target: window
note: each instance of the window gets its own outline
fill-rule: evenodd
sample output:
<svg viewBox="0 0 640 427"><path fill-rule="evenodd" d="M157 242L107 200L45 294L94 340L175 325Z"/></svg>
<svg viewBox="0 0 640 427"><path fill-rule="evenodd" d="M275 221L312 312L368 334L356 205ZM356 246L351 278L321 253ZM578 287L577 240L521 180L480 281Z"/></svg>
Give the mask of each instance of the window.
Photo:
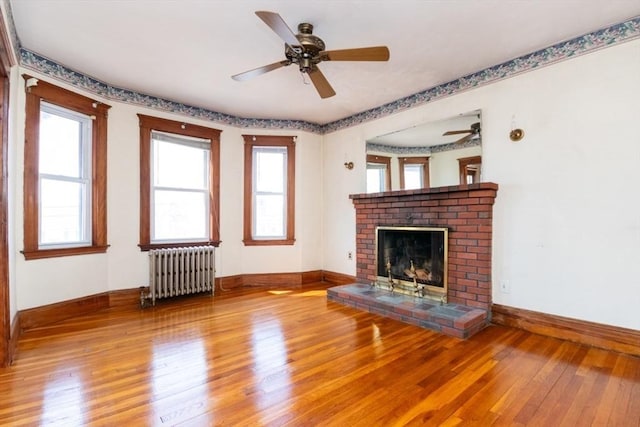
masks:
<svg viewBox="0 0 640 427"><path fill-rule="evenodd" d="M295 145L293 137L283 136L252 136L244 135L245 145L244 208L244 245L294 245L295 160Z"/></svg>
<svg viewBox="0 0 640 427"><path fill-rule="evenodd" d="M219 244L219 130L139 114L140 128L140 178L141 182L140 215L140 246L143 251L152 248Z"/></svg>
<svg viewBox="0 0 640 427"><path fill-rule="evenodd" d="M412 189L429 188L429 169L428 165L429 157L399 157L400 175L400 189Z"/></svg>
<svg viewBox="0 0 640 427"><path fill-rule="evenodd" d="M480 181L481 156L475 156L471 157L462 158L458 159L459 165L460 185L471 184L476 183Z"/></svg>
<svg viewBox="0 0 640 427"><path fill-rule="evenodd" d="M92 122L90 117L70 110L42 102L40 113L39 140L39 187L40 225L38 246L42 249L50 247L85 246L90 245L91 233L90 208L91 202L90 182L91 172L91 134Z"/></svg>
<svg viewBox="0 0 640 427"><path fill-rule="evenodd" d="M32 259L107 252L106 220L106 170L107 112L110 106L25 75L26 103L24 167L24 255L26 259Z"/></svg>
<svg viewBox="0 0 640 427"><path fill-rule="evenodd" d="M385 192L391 189L390 168L390 157L374 155L367 155L367 175L366 179L367 185L367 193Z"/></svg>

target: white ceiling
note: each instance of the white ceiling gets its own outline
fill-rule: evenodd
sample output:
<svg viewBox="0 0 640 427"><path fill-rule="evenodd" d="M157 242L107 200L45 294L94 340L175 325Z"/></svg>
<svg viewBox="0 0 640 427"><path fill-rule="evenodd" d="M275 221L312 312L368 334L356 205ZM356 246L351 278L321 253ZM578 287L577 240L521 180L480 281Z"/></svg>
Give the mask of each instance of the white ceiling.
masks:
<svg viewBox="0 0 640 427"><path fill-rule="evenodd" d="M114 86L244 118L289 119L321 124L344 118L540 49L640 15L640 0L354 0L269 0L9 0L18 37L22 47L72 69ZM319 66L338 94L322 100L311 84L305 84L295 64L243 82L231 80L231 75L284 59L283 41L253 13L258 10L277 11L295 33L299 22L313 23L315 34L323 39L328 50L383 45L389 46L390 62L324 62Z"/></svg>

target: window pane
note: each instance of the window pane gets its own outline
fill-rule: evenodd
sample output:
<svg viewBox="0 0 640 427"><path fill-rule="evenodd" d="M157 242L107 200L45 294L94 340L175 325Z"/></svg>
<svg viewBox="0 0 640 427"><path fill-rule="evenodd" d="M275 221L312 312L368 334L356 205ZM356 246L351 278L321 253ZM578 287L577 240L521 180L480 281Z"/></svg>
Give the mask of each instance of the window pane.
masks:
<svg viewBox="0 0 640 427"><path fill-rule="evenodd" d="M77 178L81 176L81 147L82 125L80 121L64 117L41 110L40 118L39 139L39 173L59 175Z"/></svg>
<svg viewBox="0 0 640 427"><path fill-rule="evenodd" d="M208 160L209 150L163 141L154 140L154 174L155 180L154 185L159 186L166 187L190 189L198 189L202 190L208 188Z"/></svg>
<svg viewBox="0 0 640 427"><path fill-rule="evenodd" d="M255 237L285 237L285 197L282 195L256 195L255 206Z"/></svg>
<svg viewBox="0 0 640 427"><path fill-rule="evenodd" d="M255 165L256 183L256 192L263 192L284 193L285 184L286 148L266 147L256 147L254 150Z"/></svg>
<svg viewBox="0 0 640 427"><path fill-rule="evenodd" d="M83 209L83 201L86 196L86 185L82 183L42 179L40 186L40 206L41 210L40 239L40 244L53 244L76 243L84 241L88 238L84 235L85 215Z"/></svg>
<svg viewBox="0 0 640 427"><path fill-rule="evenodd" d="M423 166L419 164L405 164L404 167L404 181L405 189L417 189L422 188L423 182Z"/></svg>
<svg viewBox="0 0 640 427"><path fill-rule="evenodd" d="M366 180L367 186L367 193L383 192L385 190L384 186L385 182L385 168L376 166L372 167L369 164L367 167L367 176Z"/></svg>
<svg viewBox="0 0 640 427"><path fill-rule="evenodd" d="M206 240L208 235L208 197L206 192L191 192L163 190L155 190L154 195L154 223L152 240Z"/></svg>

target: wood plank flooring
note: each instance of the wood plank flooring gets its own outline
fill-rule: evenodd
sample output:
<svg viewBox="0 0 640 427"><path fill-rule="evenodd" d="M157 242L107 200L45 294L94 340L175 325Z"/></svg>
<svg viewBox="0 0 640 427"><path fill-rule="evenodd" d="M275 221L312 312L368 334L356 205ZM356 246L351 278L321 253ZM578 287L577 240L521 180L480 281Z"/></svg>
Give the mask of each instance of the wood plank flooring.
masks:
<svg viewBox="0 0 640 427"><path fill-rule="evenodd" d="M20 339L15 365L0 371L0 425L107 426L317 426L473 425L487 426L640 426L640 358L596 349L501 326L492 326L465 341L326 301L325 284L298 290L258 290L164 301L154 308L118 307L28 331Z"/></svg>

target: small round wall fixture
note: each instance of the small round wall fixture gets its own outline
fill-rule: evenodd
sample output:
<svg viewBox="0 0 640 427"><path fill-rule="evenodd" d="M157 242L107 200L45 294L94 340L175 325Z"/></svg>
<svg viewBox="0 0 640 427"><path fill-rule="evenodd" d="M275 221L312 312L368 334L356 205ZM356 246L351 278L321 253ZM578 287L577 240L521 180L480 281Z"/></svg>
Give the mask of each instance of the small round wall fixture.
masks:
<svg viewBox="0 0 640 427"><path fill-rule="evenodd" d="M510 131L509 137L513 142L517 142L523 139L524 135L524 131L522 129L518 128Z"/></svg>

